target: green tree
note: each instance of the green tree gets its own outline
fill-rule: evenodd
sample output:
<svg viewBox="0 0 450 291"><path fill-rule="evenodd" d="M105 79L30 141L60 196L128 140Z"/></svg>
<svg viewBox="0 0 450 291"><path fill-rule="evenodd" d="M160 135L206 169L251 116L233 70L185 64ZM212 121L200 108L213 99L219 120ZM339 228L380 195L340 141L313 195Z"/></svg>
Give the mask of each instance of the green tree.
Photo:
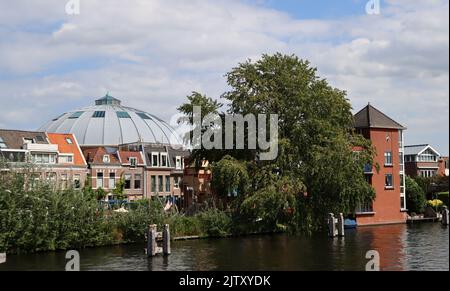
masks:
<svg viewBox="0 0 450 291"><path fill-rule="evenodd" d="M425 192L421 186L413 179L409 177L406 177L406 186L407 206L408 208L410 213L419 213L417 214L424 213L424 212L427 205L427 201L426 197Z"/></svg>
<svg viewBox="0 0 450 291"><path fill-rule="evenodd" d="M116 187L115 188L112 192L115 197L116 200L124 200L126 199L125 190L125 181L124 177L121 177L119 181L116 183Z"/></svg>
<svg viewBox="0 0 450 291"><path fill-rule="evenodd" d="M305 186L308 194L298 198L298 223L303 228L321 226L328 212L352 213L357 205L374 199L375 193L371 186L366 182L363 170L365 164L373 164L374 151L369 141L354 133L352 109L345 92L332 87L317 75L317 69L310 66L309 62L294 56L276 55L263 55L262 59L256 62L248 61L239 65L226 75L231 90L222 95L230 105L228 114L279 114L280 154L276 161L260 162L259 167L268 165L279 170L282 176L300 178ZM360 151L354 152L356 146Z"/></svg>
<svg viewBox="0 0 450 291"><path fill-rule="evenodd" d="M248 188L249 178L245 163L239 161L229 156L227 156L217 163L213 165L213 172L212 170L213 177L212 184L213 188L217 194L221 197L226 197L236 192L242 195L246 193Z"/></svg>

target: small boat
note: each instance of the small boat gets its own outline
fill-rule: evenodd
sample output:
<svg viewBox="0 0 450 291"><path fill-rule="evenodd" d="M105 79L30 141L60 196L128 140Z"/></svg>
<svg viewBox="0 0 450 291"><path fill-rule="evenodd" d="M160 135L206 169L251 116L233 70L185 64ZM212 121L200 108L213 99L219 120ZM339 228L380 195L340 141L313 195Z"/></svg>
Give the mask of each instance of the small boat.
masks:
<svg viewBox="0 0 450 291"><path fill-rule="evenodd" d="M347 219L344 222L344 228L347 229L356 229L357 227L358 226L356 221L355 220Z"/></svg>

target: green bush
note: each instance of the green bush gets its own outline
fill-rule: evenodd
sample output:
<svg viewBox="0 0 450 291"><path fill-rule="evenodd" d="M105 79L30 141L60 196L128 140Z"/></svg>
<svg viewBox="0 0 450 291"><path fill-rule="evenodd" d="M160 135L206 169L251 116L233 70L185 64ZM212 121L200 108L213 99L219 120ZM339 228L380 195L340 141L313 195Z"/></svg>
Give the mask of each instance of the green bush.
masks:
<svg viewBox="0 0 450 291"><path fill-rule="evenodd" d="M227 236L231 234L232 219L228 214L222 211L215 209L211 209L198 214L197 216L202 228L202 232L206 234L211 237L223 237Z"/></svg>
<svg viewBox="0 0 450 291"><path fill-rule="evenodd" d="M413 179L409 177L406 177L406 190L407 206L409 210L410 213L424 213L425 209L427 205L427 202L425 193L422 187Z"/></svg>

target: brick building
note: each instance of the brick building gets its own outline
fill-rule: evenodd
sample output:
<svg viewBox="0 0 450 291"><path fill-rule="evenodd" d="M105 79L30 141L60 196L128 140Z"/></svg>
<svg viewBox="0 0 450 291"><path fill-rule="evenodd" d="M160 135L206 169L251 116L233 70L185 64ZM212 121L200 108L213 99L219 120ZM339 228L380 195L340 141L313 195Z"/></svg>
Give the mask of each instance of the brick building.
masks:
<svg viewBox="0 0 450 291"><path fill-rule="evenodd" d="M406 211L406 196L404 168L404 144L403 133L406 128L369 104L363 109L355 115L355 129L366 138L370 139L376 151L375 164L366 167L365 172L367 179L376 191L376 199L368 205L361 205L356 213L358 225L373 225L382 224L405 223L407 218ZM379 171L377 171L375 165L379 165Z"/></svg>

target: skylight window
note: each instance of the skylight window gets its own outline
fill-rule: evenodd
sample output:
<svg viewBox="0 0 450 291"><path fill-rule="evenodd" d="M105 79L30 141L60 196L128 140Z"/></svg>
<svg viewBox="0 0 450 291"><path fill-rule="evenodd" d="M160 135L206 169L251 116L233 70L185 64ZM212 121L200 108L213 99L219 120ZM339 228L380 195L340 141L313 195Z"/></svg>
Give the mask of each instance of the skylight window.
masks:
<svg viewBox="0 0 450 291"><path fill-rule="evenodd" d="M70 145L74 144L73 143L72 139L70 138L66 138L66 142Z"/></svg>
<svg viewBox="0 0 450 291"><path fill-rule="evenodd" d="M128 113L123 111L118 111L120 112L115 112L117 113L117 117L120 118L131 118L129 114Z"/></svg>
<svg viewBox="0 0 450 291"><path fill-rule="evenodd" d="M151 118L145 113L137 113L138 116L145 120L145 119L150 120Z"/></svg>
<svg viewBox="0 0 450 291"><path fill-rule="evenodd" d="M106 112L104 111L96 111L95 113L94 111L93 118L105 118Z"/></svg>
<svg viewBox="0 0 450 291"><path fill-rule="evenodd" d="M42 136L38 135L37 137L36 135L36 140L39 142L45 142L45 140Z"/></svg>
<svg viewBox="0 0 450 291"><path fill-rule="evenodd" d="M70 119L77 119L81 117L81 115L85 112L80 111L78 112L76 112L72 114L69 118Z"/></svg>
<svg viewBox="0 0 450 291"><path fill-rule="evenodd" d="M52 120L53 121L57 121L58 120L65 115L65 113Z"/></svg>

